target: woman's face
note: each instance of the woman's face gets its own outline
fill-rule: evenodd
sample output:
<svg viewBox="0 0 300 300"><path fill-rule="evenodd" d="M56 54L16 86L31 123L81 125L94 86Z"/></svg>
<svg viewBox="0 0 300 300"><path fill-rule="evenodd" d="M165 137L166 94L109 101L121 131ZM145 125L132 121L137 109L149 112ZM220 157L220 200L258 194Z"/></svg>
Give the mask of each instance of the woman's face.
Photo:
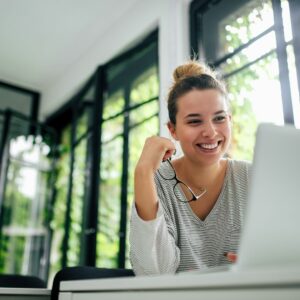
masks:
<svg viewBox="0 0 300 300"><path fill-rule="evenodd" d="M231 138L231 116L229 113L226 101L219 91L211 89L205 90L193 90L180 97L177 102L177 106L176 125L169 123L169 128L173 138L179 141L185 156L196 163L200 163L203 165L209 165L217 162L221 159L228 149Z"/></svg>

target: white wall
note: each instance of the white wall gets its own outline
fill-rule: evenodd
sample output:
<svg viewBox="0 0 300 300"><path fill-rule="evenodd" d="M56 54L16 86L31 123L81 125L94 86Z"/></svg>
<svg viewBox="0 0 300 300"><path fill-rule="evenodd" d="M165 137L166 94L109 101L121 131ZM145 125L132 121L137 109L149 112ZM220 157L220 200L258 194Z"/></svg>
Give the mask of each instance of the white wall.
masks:
<svg viewBox="0 0 300 300"><path fill-rule="evenodd" d="M166 105L166 98L167 92L171 83L172 73L176 66L189 58L189 54L188 47L189 43L188 20L188 8L190 0L139 0L128 13L124 15L104 34L100 36L94 46L72 66L63 73L59 79L43 93L41 104L41 117L44 118L56 110L74 94L78 91L95 70L98 65L103 64L110 60L141 39L157 27L159 28L159 68L160 84L161 88L160 93L160 128L162 136L168 136L167 129L165 125L168 119Z"/></svg>

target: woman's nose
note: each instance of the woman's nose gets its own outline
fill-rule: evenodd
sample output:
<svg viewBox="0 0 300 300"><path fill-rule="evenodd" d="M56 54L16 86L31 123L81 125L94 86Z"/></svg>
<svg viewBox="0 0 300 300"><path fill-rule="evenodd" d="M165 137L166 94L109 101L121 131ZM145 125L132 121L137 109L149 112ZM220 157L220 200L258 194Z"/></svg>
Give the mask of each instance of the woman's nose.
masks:
<svg viewBox="0 0 300 300"><path fill-rule="evenodd" d="M212 122L208 122L204 125L203 130L202 134L204 136L202 137L213 138L214 138L216 134L216 129L213 123Z"/></svg>

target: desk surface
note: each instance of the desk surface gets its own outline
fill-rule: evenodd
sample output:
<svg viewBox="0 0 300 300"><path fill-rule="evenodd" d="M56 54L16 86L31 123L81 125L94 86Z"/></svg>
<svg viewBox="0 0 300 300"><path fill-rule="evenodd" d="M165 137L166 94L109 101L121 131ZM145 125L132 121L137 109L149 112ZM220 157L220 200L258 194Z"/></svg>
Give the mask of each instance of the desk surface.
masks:
<svg viewBox="0 0 300 300"><path fill-rule="evenodd" d="M17 300L21 299L30 300L34 299L35 300L50 300L50 297L51 291L47 289L29 288L2 288L1 286L0 291L0 300L4 299L11 300Z"/></svg>
<svg viewBox="0 0 300 300"><path fill-rule="evenodd" d="M74 281L66 281L61 283L60 290L65 292L70 291L98 291L145 290L153 290L157 289L162 290L173 290L199 288L199 289L203 288L246 287L270 287L274 286L278 287L291 286L300 287L300 267L297 268L293 267L279 270L277 269L261 269L242 271L235 270L212 273L208 273L190 272L173 275L147 276L107 279L80 280Z"/></svg>
<svg viewBox="0 0 300 300"><path fill-rule="evenodd" d="M242 271L233 270L225 272L207 273L192 272L173 275L147 276L122 278L86 280L74 281L66 281L61 283L59 300L97 300L101 299L114 300L124 299L137 300L170 300L197 300L201 299L212 300L251 300L255 299L272 300L289 300L300 299L300 267L294 268L285 269L261 269Z"/></svg>

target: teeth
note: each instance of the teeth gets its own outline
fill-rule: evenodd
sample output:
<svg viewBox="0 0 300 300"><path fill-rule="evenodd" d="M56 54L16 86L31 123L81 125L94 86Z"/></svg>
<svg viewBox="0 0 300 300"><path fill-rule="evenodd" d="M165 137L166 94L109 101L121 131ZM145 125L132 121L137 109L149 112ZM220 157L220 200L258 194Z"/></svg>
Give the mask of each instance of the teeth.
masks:
<svg viewBox="0 0 300 300"><path fill-rule="evenodd" d="M216 144L200 144L201 147L207 149L213 149L217 147L218 145L218 143L214 143Z"/></svg>

